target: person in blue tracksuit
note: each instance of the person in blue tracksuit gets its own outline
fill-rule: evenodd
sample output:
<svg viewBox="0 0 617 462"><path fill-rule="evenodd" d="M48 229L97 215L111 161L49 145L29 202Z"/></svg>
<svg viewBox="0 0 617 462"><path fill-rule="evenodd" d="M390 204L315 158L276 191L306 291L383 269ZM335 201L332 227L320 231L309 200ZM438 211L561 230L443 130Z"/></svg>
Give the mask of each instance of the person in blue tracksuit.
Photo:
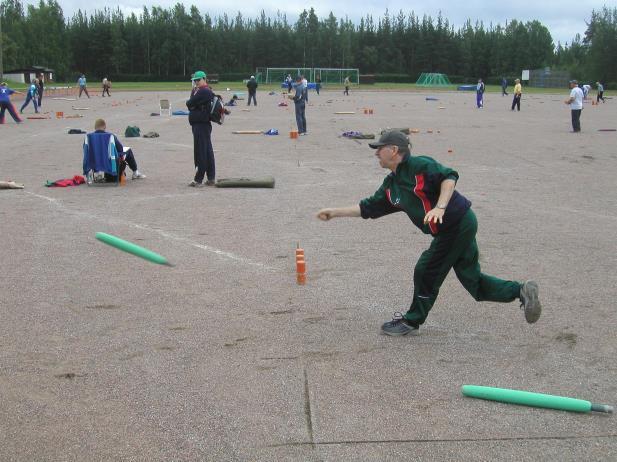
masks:
<svg viewBox="0 0 617 462"><path fill-rule="evenodd" d="M137 165L134 154L131 148L125 148L119 140L117 136L106 131L106 123L104 119L97 119L94 126L95 131L87 135L84 142L84 146L88 144L88 148L98 152L106 152L110 139L114 143L118 157L126 163L132 171L132 180L145 179L147 176L140 172ZM88 176L88 169L96 166L90 162L94 162L94 156L84 156L83 170L84 176ZM115 181L117 176L106 173L105 177L107 181ZM93 137L92 134L105 135Z"/></svg>
<svg viewBox="0 0 617 462"><path fill-rule="evenodd" d="M485 90L485 86L483 81L481 80L483 79L479 79L477 85L476 89L477 93L477 107L482 109L483 105L483 95Z"/></svg>
<svg viewBox="0 0 617 462"><path fill-rule="evenodd" d="M22 121L10 100L10 95L15 94L23 94L23 93L12 89L8 87L6 82L2 82L0 85L0 124L5 124L5 111L8 110L13 119L17 123L21 123Z"/></svg>

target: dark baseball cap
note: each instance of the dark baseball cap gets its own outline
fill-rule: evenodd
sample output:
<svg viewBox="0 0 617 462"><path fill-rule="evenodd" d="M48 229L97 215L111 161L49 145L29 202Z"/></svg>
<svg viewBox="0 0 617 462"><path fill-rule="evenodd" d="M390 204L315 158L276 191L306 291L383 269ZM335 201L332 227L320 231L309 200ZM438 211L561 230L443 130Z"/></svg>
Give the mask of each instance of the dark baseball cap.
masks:
<svg viewBox="0 0 617 462"><path fill-rule="evenodd" d="M369 143L369 146L374 149L379 148L383 146L392 145L397 146L401 148L408 149L410 148L411 144L408 137L402 132L393 130L385 132L381 135L378 141L374 143Z"/></svg>

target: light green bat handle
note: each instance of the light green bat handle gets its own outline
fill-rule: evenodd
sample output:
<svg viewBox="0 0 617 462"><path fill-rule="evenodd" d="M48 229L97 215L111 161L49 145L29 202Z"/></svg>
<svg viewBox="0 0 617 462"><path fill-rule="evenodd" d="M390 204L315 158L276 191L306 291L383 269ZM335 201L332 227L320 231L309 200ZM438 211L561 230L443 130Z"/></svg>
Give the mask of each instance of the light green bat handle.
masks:
<svg viewBox="0 0 617 462"><path fill-rule="evenodd" d="M107 244L129 253L157 264L172 266L166 258L156 253L132 243L124 240L112 235L100 232L96 232L95 238Z"/></svg>
<svg viewBox="0 0 617 462"><path fill-rule="evenodd" d="M587 413L591 411L610 413L614 412L612 406L597 404L593 404L589 401L573 398L508 389L471 385L462 385L462 391L463 395L476 398L529 406L546 408L576 412L582 412Z"/></svg>

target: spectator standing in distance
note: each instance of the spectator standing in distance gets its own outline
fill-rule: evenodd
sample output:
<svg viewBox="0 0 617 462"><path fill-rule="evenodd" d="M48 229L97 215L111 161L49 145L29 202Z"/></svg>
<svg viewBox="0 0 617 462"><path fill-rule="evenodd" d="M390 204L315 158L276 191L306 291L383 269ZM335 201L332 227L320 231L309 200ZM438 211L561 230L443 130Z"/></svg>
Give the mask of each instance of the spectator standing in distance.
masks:
<svg viewBox="0 0 617 462"><path fill-rule="evenodd" d="M258 85L258 84L254 76L251 76L246 85L246 86L248 90L248 104L246 105L250 106L251 104L251 98L253 101L255 106L257 105L256 100L256 92Z"/></svg>
<svg viewBox="0 0 617 462"><path fill-rule="evenodd" d="M304 91L302 83L302 76L298 75L296 78L295 87L295 94L292 99L293 99L295 108L295 114L297 125L299 135L307 135L307 130L305 112L305 108L306 106L304 96Z"/></svg>
<svg viewBox="0 0 617 462"><path fill-rule="evenodd" d="M345 95L349 95L349 91L350 81L349 76L346 76L344 80L344 88L345 86L344 93Z"/></svg>
<svg viewBox="0 0 617 462"><path fill-rule="evenodd" d="M485 85L481 78L480 80L479 78L476 89L477 93L477 108L483 108L483 95L485 91Z"/></svg>
<svg viewBox="0 0 617 462"><path fill-rule="evenodd" d="M604 88L602 84L598 81L597 83L596 81L597 91L597 99L596 101L598 104L601 99L604 104L605 102L605 100L603 96L604 90Z"/></svg>
<svg viewBox="0 0 617 462"><path fill-rule="evenodd" d="M320 93L320 92L322 81L320 77L318 77L317 76L315 84L316 83L315 87L317 95L321 94Z"/></svg>
<svg viewBox="0 0 617 462"><path fill-rule="evenodd" d="M211 139L212 127L209 115L210 109L214 99L214 95L207 84L207 76L205 72L201 71L196 71L191 79L195 85L190 98L186 103L189 113L188 119L191 126L194 140L194 162L196 170L194 180L188 185L192 187L215 186L215 159ZM207 181L203 184L204 176L207 176Z"/></svg>
<svg viewBox="0 0 617 462"><path fill-rule="evenodd" d="M502 97L505 96L509 95L508 94L506 91L508 85L507 83L507 79L504 77L502 77L501 84L502 93Z"/></svg>
<svg viewBox="0 0 617 462"><path fill-rule="evenodd" d="M107 79L109 78L105 77L102 82L102 97L104 97L106 92L109 97L111 96L109 90L111 87L111 82Z"/></svg>
<svg viewBox="0 0 617 462"><path fill-rule="evenodd" d="M570 80L570 87L571 91L568 99L565 100L565 104L569 105L571 110L571 119L573 131L575 133L581 132L580 118L583 107L583 103L584 97L583 90L578 86L578 82L575 80Z"/></svg>
<svg viewBox="0 0 617 462"><path fill-rule="evenodd" d="M90 97L87 88L87 83L86 78L84 74L82 74L79 78L77 84L78 82L79 88L79 93L78 97L81 98L82 92L86 94L89 99Z"/></svg>
<svg viewBox="0 0 617 462"><path fill-rule="evenodd" d="M38 94L38 106L41 107L42 103L42 99L44 91L44 74L40 74L39 78L38 79L38 86L37 90Z"/></svg>
<svg viewBox="0 0 617 462"><path fill-rule="evenodd" d="M520 82L520 79L515 79L514 94L511 109L513 112L515 108L515 106L519 112L520 110L520 102L522 94L522 86Z"/></svg>

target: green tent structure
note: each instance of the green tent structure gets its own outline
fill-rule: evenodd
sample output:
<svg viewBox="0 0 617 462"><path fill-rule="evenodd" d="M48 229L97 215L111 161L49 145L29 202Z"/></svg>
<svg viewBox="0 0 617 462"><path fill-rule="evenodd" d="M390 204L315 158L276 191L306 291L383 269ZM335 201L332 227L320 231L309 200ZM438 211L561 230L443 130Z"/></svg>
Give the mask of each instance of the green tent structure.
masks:
<svg viewBox="0 0 617 462"><path fill-rule="evenodd" d="M421 86L442 87L452 85L448 78L446 74L436 73L422 73L418 79L415 85Z"/></svg>

